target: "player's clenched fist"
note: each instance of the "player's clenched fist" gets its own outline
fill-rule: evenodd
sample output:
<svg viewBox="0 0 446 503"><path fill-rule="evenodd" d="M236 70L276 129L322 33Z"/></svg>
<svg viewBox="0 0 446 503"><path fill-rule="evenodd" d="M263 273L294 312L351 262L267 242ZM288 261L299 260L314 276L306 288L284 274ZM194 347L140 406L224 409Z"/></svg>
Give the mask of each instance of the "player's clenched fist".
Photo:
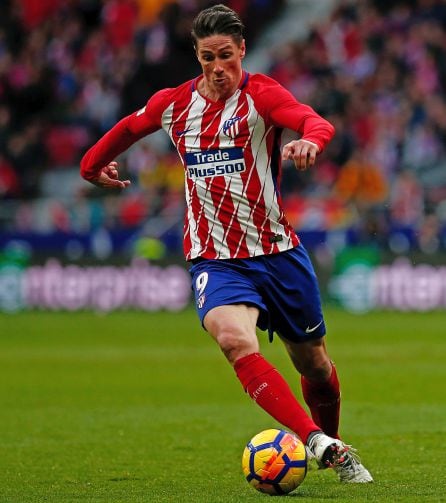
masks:
<svg viewBox="0 0 446 503"><path fill-rule="evenodd" d="M301 140L294 140L288 143L283 147L282 154L282 160L293 160L297 169L304 170L314 165L316 157L319 152L319 147L314 143L307 140L299 139Z"/></svg>

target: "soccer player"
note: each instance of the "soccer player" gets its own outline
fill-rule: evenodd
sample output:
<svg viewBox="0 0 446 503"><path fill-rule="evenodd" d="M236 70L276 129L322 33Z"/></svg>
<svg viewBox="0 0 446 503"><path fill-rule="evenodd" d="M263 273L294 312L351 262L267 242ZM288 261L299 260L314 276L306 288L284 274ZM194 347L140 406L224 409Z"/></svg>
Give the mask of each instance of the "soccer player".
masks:
<svg viewBox="0 0 446 503"><path fill-rule="evenodd" d="M333 136L334 128L311 108L298 102L290 93L269 77L259 74L249 75L241 65L246 52L242 23L236 12L223 5L216 5L200 12L194 20L192 34L196 55L202 68L202 75L175 88L164 89L153 95L144 107L119 122L87 151L81 162L81 175L93 184L106 188L126 188L131 181L119 179L116 157L139 139L162 128L166 131L176 148L184 166L187 209L184 224L184 253L191 266L190 271L198 314L203 326L215 340L232 366L244 389L256 403L274 418L299 436L322 468L333 467L342 482L362 483L372 481L371 475L359 461L352 448L341 441L338 434L340 391L335 366L328 356L324 340L325 328L317 280L307 252L283 212L279 188L282 160L292 159L297 169L304 170L314 165L316 158ZM280 336L301 378L303 395L311 413L311 418L299 403L283 377L260 353L256 327ZM285 127L295 131L300 137L281 147L281 132Z"/></svg>

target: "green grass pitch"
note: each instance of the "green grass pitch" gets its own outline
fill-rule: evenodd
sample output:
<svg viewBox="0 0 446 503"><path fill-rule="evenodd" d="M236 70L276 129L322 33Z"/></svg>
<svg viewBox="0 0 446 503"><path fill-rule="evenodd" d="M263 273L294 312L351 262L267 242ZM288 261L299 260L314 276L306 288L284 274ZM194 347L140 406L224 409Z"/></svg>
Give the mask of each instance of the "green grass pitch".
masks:
<svg viewBox="0 0 446 503"><path fill-rule="evenodd" d="M92 313L26 313L0 316L0 503L52 502L235 502L267 501L271 497L254 491L243 478L240 462L245 443L258 431L278 425L247 398L221 353L200 326L193 310L178 313L118 312L106 316ZM375 478L374 485L340 485L332 471L310 470L302 486L284 501L335 502L400 502L446 501L446 362L446 313L374 313L358 316L327 308L328 346L337 365L343 389L342 436L359 449L362 459ZM278 339L269 345L264 334L260 334L263 353L281 370L298 394L298 380Z"/></svg>

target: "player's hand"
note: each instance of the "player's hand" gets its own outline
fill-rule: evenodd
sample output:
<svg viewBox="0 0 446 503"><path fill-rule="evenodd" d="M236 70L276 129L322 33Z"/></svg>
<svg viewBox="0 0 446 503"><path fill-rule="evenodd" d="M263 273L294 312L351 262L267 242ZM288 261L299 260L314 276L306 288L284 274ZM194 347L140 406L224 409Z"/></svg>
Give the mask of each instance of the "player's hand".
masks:
<svg viewBox="0 0 446 503"><path fill-rule="evenodd" d="M124 189L130 185L130 180L119 180L118 168L118 164L116 161L112 161L100 171L99 175L94 179L88 180L93 184L103 188L112 189Z"/></svg>
<svg viewBox="0 0 446 503"><path fill-rule="evenodd" d="M298 170L305 170L314 165L315 163L316 157L319 152L319 147L314 143L307 140L299 139L301 140L294 140L284 145L282 152L282 160L293 160L295 165Z"/></svg>

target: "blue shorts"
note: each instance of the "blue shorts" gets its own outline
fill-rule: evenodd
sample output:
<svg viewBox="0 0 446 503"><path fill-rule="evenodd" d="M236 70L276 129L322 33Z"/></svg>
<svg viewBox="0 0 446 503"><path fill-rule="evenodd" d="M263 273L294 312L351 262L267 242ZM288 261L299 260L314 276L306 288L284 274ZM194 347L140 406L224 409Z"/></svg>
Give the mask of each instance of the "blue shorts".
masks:
<svg viewBox="0 0 446 503"><path fill-rule="evenodd" d="M257 326L262 330L269 330L270 335L275 332L284 338L294 342L301 342L322 337L325 333L325 325L322 312L319 288L312 264L305 248L301 245L285 252L244 259L230 259L220 260L198 259L190 269L197 311L202 323L205 316L212 308L224 305L243 304L256 306L260 312Z"/></svg>

